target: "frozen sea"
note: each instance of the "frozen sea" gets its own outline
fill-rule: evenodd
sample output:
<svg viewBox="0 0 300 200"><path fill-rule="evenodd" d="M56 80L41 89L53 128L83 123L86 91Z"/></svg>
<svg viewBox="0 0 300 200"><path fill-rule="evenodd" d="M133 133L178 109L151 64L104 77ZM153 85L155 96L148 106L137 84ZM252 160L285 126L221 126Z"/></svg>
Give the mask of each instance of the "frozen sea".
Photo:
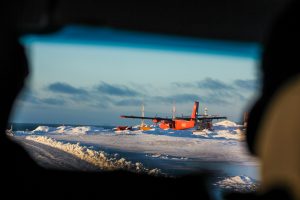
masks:
<svg viewBox="0 0 300 200"><path fill-rule="evenodd" d="M14 135L12 138L23 145L33 158L43 167L70 170L95 171L124 169L140 173L145 173L157 175L180 176L193 173L204 172L208 172L211 176L209 184L217 197L219 192L224 190L248 192L256 190L259 184L259 161L250 155L246 149L245 136L240 125L230 121L226 120L214 124L212 131L206 130L199 132L192 130L175 131L173 130L162 130L153 125L150 131L141 131L137 129L132 131L115 131L113 127L105 126L54 125L49 124L45 125L33 124L13 124Z"/></svg>

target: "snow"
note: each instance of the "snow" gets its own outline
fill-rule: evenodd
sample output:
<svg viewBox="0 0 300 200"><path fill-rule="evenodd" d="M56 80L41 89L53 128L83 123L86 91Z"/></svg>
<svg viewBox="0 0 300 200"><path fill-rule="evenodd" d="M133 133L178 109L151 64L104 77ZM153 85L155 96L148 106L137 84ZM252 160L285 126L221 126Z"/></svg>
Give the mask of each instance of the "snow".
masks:
<svg viewBox="0 0 300 200"><path fill-rule="evenodd" d="M218 183L214 184L222 188L223 189L234 191L243 192L256 191L258 187L258 182L253 179L249 178L251 177L243 176L243 175L241 176L237 176L229 177L217 182Z"/></svg>
<svg viewBox="0 0 300 200"><path fill-rule="evenodd" d="M188 158L184 157L177 157L168 155L155 153L156 154L146 154L147 157L157 158L161 159L170 160L188 160Z"/></svg>
<svg viewBox="0 0 300 200"><path fill-rule="evenodd" d="M131 130L133 131L129 130L121 130L119 131L114 131L114 133L121 135L122 134L124 134L131 135L129 134L133 135L138 134L144 132L141 130Z"/></svg>
<svg viewBox="0 0 300 200"><path fill-rule="evenodd" d="M165 135L176 137L195 138L223 139L228 140L245 140L245 133L241 129L242 126L228 120L225 120L214 124L213 130L209 130L205 129L200 131L194 129L186 130L179 130L175 131L171 129L167 130L162 130L157 126L151 125L152 129L147 131L143 131L139 129L139 125L133 127L133 130L115 131L112 129L105 129L101 127L89 126L80 126L76 127L72 126L63 126L55 127L43 126L39 126L32 131L16 131L15 134L19 136L26 135L83 135L97 135L107 133L111 133L111 132L122 135L123 134L140 134Z"/></svg>
<svg viewBox="0 0 300 200"><path fill-rule="evenodd" d="M216 126L232 127L237 127L241 125L238 125L234 122L227 120L223 120L223 121L215 123L213 124Z"/></svg>
<svg viewBox="0 0 300 200"><path fill-rule="evenodd" d="M79 158L67 152L62 151L59 149L33 141L24 139L24 137L14 137L13 139L24 147L30 155L37 163L39 165L44 168L49 169L67 170L86 171L101 171L101 169L100 168L82 160Z"/></svg>
<svg viewBox="0 0 300 200"><path fill-rule="evenodd" d="M124 158L118 159L108 154L103 151L96 151L85 146L81 146L80 143L75 144L65 143L60 142L48 137L44 136L27 136L26 139L50 146L71 154L75 156L104 170L112 170L123 169L140 173L147 173L152 175L156 175L160 174L160 170L156 169L150 170L146 168L140 162L134 163L128 161Z"/></svg>
<svg viewBox="0 0 300 200"><path fill-rule="evenodd" d="M214 139L212 138L219 138L235 140L241 140L241 141L245 140L245 134L241 129L237 128L238 129L228 130L222 130L212 131L205 129L201 131L196 131L192 133L195 135L202 136L202 137Z"/></svg>
<svg viewBox="0 0 300 200"><path fill-rule="evenodd" d="M33 131L34 133L45 132L46 133L51 132L56 130L57 129L52 127L46 126L39 126L34 130Z"/></svg>
<svg viewBox="0 0 300 200"><path fill-rule="evenodd" d="M75 142L79 142L95 146L111 148L112 149L117 149L128 152L136 152L148 154L163 154L178 157L196 158L211 161L227 161L247 163L257 161L249 155L245 147L245 143L235 140L213 139L202 138L182 137L175 137L171 135L158 135L145 133L141 132L137 133L124 134L109 132L100 134L78 136L76 135L62 135L64 134L51 135L52 138L62 141Z"/></svg>
<svg viewBox="0 0 300 200"><path fill-rule="evenodd" d="M212 131L208 130L199 131L191 130L187 130L175 131L171 129L169 130L162 130L156 126L152 126L155 131L143 131L139 130L129 131L114 131L111 129L105 129L101 127L87 126L80 126L76 127L70 126L62 126L56 127L38 126L35 130L26 132L18 132L14 135L21 136L36 135L47 136L59 141L71 142L73 143L80 142L84 144L91 144L96 146L117 149L129 152L138 152L148 154L156 154L167 155L182 158L197 158L212 161L225 161L245 163L257 163L256 159L250 156L245 148L246 144L244 142L245 134L236 123L227 120L214 124Z"/></svg>
<svg viewBox="0 0 300 200"><path fill-rule="evenodd" d="M205 129L201 131L194 131L193 134L207 138L213 139L216 138L230 140L238 140L242 141L245 140L245 133L242 129L242 126L237 124L234 122L227 120L223 120L225 121L218 122L213 124L213 130L209 130Z"/></svg>
<svg viewBox="0 0 300 200"><path fill-rule="evenodd" d="M111 129L93 126L62 126L56 127L40 126L32 131L19 131L15 132L14 137L21 139L26 137L26 141L35 142L53 148L60 150L97 167L102 170L110 170L123 169L137 172L157 175L169 169L172 170L182 169L188 171L200 169L205 169L205 165L214 170L223 170L227 177L224 177L215 184L221 188L242 191L247 191L256 189L257 184L250 177L258 178L256 174L259 163L257 159L251 156L246 148L245 137L245 132L241 129L242 126L228 120L213 124L213 130L207 130L197 131L193 129L176 131L171 129L167 130L162 130L158 127L152 125L152 130L148 131L139 130L138 127L132 131L127 130L123 131L115 131ZM144 167L145 164L152 167ZM37 159L42 159L37 155ZM151 162L156 162L151 166Z"/></svg>
<svg viewBox="0 0 300 200"><path fill-rule="evenodd" d="M88 126L80 126L76 127L70 126L49 127L50 126L38 126L37 128L32 131L28 131L27 134L43 135L48 134L57 134L76 135L81 135L96 134L100 132L103 132L104 129L100 127ZM17 134L22 135L20 134L25 134L25 132L17 132Z"/></svg>

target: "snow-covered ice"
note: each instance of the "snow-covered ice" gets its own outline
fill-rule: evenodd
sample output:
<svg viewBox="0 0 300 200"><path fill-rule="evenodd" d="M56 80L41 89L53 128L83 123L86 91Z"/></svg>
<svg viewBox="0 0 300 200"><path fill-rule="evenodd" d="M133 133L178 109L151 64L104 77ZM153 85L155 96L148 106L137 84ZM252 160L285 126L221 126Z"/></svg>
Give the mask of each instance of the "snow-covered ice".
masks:
<svg viewBox="0 0 300 200"><path fill-rule="evenodd" d="M102 127L84 126L72 127L74 126L60 126L56 127L42 126L38 126L37 128L30 132L27 133L29 133L38 135L53 134L57 134L76 135L81 135L96 134L100 132L103 132L104 129ZM23 134L21 133L19 133L19 134ZM24 131L23 133L24 134Z"/></svg>
<svg viewBox="0 0 300 200"><path fill-rule="evenodd" d="M241 125L239 125L234 122L228 120L224 120L216 123L214 123L214 126L218 126L231 127L241 127Z"/></svg>
<svg viewBox="0 0 300 200"><path fill-rule="evenodd" d="M200 131L190 130L175 131L171 129L167 130L162 130L156 126L152 126L152 131L142 131L136 129L116 132L112 129L93 126L60 126L56 127L40 126L31 131L16 131L14 135L20 141L25 139L47 145L73 155L102 169L108 170L121 169L125 169L138 172L154 174L165 174L168 168L172 168L171 172L180 170L185 171L200 169L211 168L217 171L223 171L223 180L218 180L217 187L233 189L241 187L247 190L251 190L256 187L251 183L246 181L248 177L251 181L258 178L256 173L259 166L258 160L250 155L246 149L245 136L242 126L230 121L226 120L213 124L213 130L204 130Z"/></svg>
<svg viewBox="0 0 300 200"><path fill-rule="evenodd" d="M245 134L236 123L226 120L214 124L214 128L212 131L208 130L197 131L191 130L176 131L172 130L162 130L157 127L153 127L156 131L143 131L139 130L129 131L130 130L116 132L111 129L105 129L101 127L87 126L81 126L77 127L71 126L61 126L55 127L39 126L32 131L17 131L14 135L19 136L37 135L46 136L61 142L70 142L75 143L79 142L85 144L96 146L103 148L110 148L128 152L136 152L148 154L154 154L167 155L180 158L196 158L208 161L221 161L234 162L257 165L257 160L248 154L244 140Z"/></svg>
<svg viewBox="0 0 300 200"><path fill-rule="evenodd" d="M245 140L245 132L241 129L243 128L242 126L228 120L226 120L219 122L215 123L213 127L214 127L213 130L209 130L205 129L201 131L197 131L193 132L193 134L207 138L219 138L237 140Z"/></svg>
<svg viewBox="0 0 300 200"><path fill-rule="evenodd" d="M133 130L116 131L102 128L103 127L89 126L61 126L55 127L43 126L39 126L35 129L31 131L16 131L15 134L20 136L21 135L26 135L30 134L35 135L58 135L56 134L65 135L95 135L105 133L107 132L119 134L135 134L144 133L156 135L165 135L178 137L199 138L205 137L206 138L218 138L238 140L243 140L245 133L241 130L242 126L228 120L225 120L214 124L213 130L209 130L205 129L201 131L193 130L194 129L188 130L183 130L175 131L171 129L167 130L161 130L159 127L151 125L152 129L148 131L142 131L138 129L138 125L133 127Z"/></svg>
<svg viewBox="0 0 300 200"><path fill-rule="evenodd" d="M256 191L258 187L258 182L253 179L249 177L242 175L240 176L238 176L228 177L224 179L219 181L215 184L223 189L230 190L230 191L247 192L252 191Z"/></svg>
<svg viewBox="0 0 300 200"><path fill-rule="evenodd" d="M164 154L160 154L156 153L154 154L146 154L147 157L157 158L160 159L164 159L169 160L167 159L174 160L188 160L188 158L186 157L177 157Z"/></svg>
<svg viewBox="0 0 300 200"><path fill-rule="evenodd" d="M135 163L128 161L124 158L118 159L108 154L103 151L96 151L85 146L81 146L79 143L75 144L65 143L60 142L46 136L27 136L26 139L41 143L61 150L65 152L69 153L81 159L98 167L103 170L115 170L120 169L127 170L140 173L147 173L153 175L159 175L161 170L155 169L150 170L144 167L142 163L139 162Z"/></svg>

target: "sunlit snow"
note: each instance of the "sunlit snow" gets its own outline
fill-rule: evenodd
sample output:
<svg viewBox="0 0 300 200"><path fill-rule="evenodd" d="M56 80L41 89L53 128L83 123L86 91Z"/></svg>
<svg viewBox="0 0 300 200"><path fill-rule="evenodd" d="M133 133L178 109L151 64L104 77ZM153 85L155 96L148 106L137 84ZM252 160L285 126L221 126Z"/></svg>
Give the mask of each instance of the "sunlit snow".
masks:
<svg viewBox="0 0 300 200"><path fill-rule="evenodd" d="M255 190L259 181L256 172L259 165L258 160L250 155L246 149L245 136L245 132L242 126L227 120L225 120L214 124L212 130L207 130L197 131L193 129L177 131L171 129L167 130L163 130L156 126L152 126L152 129L148 131L140 131L136 125L131 132L130 130L116 132L113 128L106 128L94 126L60 126L56 127L40 126L31 131L15 131L14 136L17 140L25 143L26 140L37 142L68 153L96 166L103 170L111 170L122 169L142 173L146 173L156 175L165 175L175 173L187 174L188 171L193 172L197 169L202 169L223 170L222 174L215 183L216 186L225 189L248 191ZM119 154L123 155L118 158ZM34 159L42 159L38 157Z"/></svg>

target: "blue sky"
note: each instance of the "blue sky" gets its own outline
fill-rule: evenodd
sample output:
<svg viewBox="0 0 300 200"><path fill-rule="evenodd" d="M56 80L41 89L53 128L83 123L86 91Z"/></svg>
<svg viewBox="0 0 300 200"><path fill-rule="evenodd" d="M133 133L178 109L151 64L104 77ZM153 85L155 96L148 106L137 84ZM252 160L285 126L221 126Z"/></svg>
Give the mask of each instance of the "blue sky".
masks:
<svg viewBox="0 0 300 200"><path fill-rule="evenodd" d="M41 123L110 125L120 125L135 124L139 121L119 119L119 115L128 114L140 115L140 106L143 101L145 105L145 112L147 116L170 116L173 102L176 103L177 115L190 115L194 100L200 101L200 113L207 107L210 113L225 115L232 121L238 121L244 110L248 107L259 92L259 76L257 72L257 65L259 61L260 49L257 44L206 40L123 31L104 28L78 27L65 27L56 34L38 36L30 35L23 38L22 42L26 47L31 67L31 77L17 103L11 121L18 122Z"/></svg>

